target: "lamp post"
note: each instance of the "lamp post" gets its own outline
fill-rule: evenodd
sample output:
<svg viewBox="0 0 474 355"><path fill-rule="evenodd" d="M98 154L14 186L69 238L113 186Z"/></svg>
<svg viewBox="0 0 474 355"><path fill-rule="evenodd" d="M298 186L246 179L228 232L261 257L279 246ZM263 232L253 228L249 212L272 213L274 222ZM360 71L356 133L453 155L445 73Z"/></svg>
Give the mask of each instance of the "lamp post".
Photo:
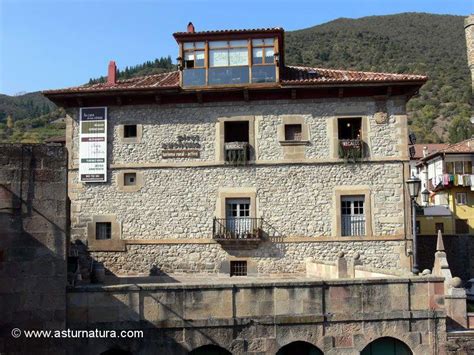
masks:
<svg viewBox="0 0 474 355"><path fill-rule="evenodd" d="M430 193L426 188L421 192L422 197L422 201L424 206L427 206L429 201Z"/></svg>
<svg viewBox="0 0 474 355"><path fill-rule="evenodd" d="M417 244L416 221L416 201L415 201L419 194L421 187L421 180L414 176L413 176L406 181L406 182L412 205L412 222L413 244L413 264L412 271L415 275L419 273L418 263L417 258Z"/></svg>

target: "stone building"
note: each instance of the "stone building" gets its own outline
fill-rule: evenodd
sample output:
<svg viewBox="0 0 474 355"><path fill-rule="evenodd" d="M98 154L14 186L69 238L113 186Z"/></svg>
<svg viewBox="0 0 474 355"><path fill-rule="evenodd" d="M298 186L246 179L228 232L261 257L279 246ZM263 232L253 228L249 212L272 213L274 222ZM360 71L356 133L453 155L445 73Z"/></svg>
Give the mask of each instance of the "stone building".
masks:
<svg viewBox="0 0 474 355"><path fill-rule="evenodd" d="M333 260L339 251L361 254L362 264L385 269L410 269L409 223L404 208L408 200L403 186L408 174L406 103L428 79L420 75L376 73L291 66L284 65L284 32L281 28L196 32L190 23L188 31L174 34L179 50L179 71L117 81L114 61L110 63L107 82L43 92L55 103L66 108L68 113L66 144L69 151L69 196L71 200L71 241L85 246L93 259L102 262L109 271L117 275L144 275L179 272L193 272L261 274L303 272L305 258L312 257L322 260Z"/></svg>

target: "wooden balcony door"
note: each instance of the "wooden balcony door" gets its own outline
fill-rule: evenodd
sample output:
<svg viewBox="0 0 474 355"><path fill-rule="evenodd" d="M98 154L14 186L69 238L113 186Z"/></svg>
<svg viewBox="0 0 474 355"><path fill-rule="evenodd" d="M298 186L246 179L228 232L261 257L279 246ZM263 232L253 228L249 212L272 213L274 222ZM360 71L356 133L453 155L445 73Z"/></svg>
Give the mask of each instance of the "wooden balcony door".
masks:
<svg viewBox="0 0 474 355"><path fill-rule="evenodd" d="M252 226L250 215L250 198L244 198L242 199L226 199L226 226L227 230L231 232L236 238L243 238L251 232Z"/></svg>

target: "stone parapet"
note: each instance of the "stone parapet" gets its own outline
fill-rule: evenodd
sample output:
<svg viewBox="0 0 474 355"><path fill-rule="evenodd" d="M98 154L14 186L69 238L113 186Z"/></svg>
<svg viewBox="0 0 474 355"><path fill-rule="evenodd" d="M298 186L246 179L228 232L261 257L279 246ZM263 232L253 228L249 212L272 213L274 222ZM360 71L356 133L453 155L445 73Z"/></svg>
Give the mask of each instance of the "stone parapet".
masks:
<svg viewBox="0 0 474 355"><path fill-rule="evenodd" d="M315 280L287 281L255 281L249 282L188 284L184 283L119 285L113 286L91 286L69 289L67 296L70 328L113 327L117 330L123 327L143 329L149 335L159 330L163 334L171 334L171 328L175 333L167 343L170 353L179 353L180 349L187 351L209 343L209 338L215 344L236 354L255 353L247 348L256 339L263 341L256 353L273 354L282 346L293 341L308 341L329 355L344 350L360 353L370 341L384 336L395 337L409 346L415 355L432 353L435 336L438 350L444 348L442 329L434 328L435 324L443 325L445 315L443 305L443 279L433 277L418 278L319 281ZM140 339L141 347L151 346L149 339ZM247 347L239 350L235 345L242 341Z"/></svg>

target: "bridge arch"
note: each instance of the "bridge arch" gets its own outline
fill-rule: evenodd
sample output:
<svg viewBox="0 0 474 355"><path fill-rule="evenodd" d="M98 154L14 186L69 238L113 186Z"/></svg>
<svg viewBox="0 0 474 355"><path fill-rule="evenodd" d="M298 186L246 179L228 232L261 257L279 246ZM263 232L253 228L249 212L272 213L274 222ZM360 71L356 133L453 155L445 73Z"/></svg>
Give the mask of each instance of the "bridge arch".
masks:
<svg viewBox="0 0 474 355"><path fill-rule="evenodd" d="M209 345L204 345L192 350L187 354L192 355L232 355L232 353L225 349L217 345L211 344L207 344Z"/></svg>
<svg viewBox="0 0 474 355"><path fill-rule="evenodd" d="M365 346L365 348L361 351L360 355L413 355L412 351L408 345L402 341L396 338L392 337L382 337L374 340Z"/></svg>
<svg viewBox="0 0 474 355"><path fill-rule="evenodd" d="M294 341L285 345L279 349L276 355L291 355L295 354L304 355L323 355L323 352L313 344L303 341Z"/></svg>

